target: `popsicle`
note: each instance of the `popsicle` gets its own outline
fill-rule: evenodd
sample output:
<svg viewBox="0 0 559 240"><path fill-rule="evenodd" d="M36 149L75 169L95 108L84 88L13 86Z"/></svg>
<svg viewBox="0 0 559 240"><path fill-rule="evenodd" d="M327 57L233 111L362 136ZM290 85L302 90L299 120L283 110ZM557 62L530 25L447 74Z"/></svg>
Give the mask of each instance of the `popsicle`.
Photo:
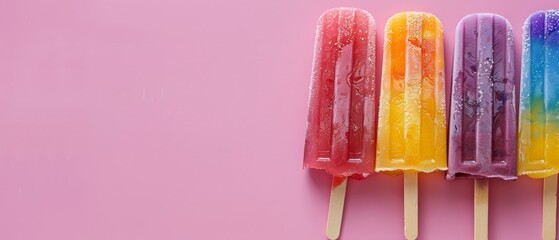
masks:
<svg viewBox="0 0 559 240"><path fill-rule="evenodd" d="M449 153L447 179L453 179L459 177L516 179L516 114L515 105L514 54L511 24L504 17L494 14L472 14L463 18L457 25L454 60L449 136Z"/></svg>
<svg viewBox="0 0 559 240"><path fill-rule="evenodd" d="M457 24L455 46L449 133L449 150L447 180L457 177L468 177L475 178L475 239L487 239L487 211L488 183L486 178L499 178L507 180L516 179L516 144L517 140L516 127L514 66L514 53L511 24L503 17L495 14L481 13L466 16Z"/></svg>
<svg viewBox="0 0 559 240"><path fill-rule="evenodd" d="M374 77L375 67L375 26L373 17L364 10L349 8L337 8L325 12L319 19L317 28L313 68L310 91L307 131L305 143L304 168L322 169L333 176L332 190L327 228L327 235L329 239L338 239L341 222L347 177L362 179L370 175L373 171L374 161L376 123Z"/></svg>
<svg viewBox="0 0 559 240"><path fill-rule="evenodd" d="M446 152L446 122L443 35L442 23L433 14L417 12L406 12L396 14L388 20L385 31L385 40L383 62L383 71L380 96L376 162L375 171L382 172L393 171L404 172L405 210L405 235L407 239L417 239L417 172L429 172L447 169Z"/></svg>
<svg viewBox="0 0 559 240"><path fill-rule="evenodd" d="M525 22L523 32L523 47L521 75L518 145L518 175L527 175L534 178L544 178L543 215L543 239L555 239L557 176L559 169L559 11L555 10L535 12Z"/></svg>

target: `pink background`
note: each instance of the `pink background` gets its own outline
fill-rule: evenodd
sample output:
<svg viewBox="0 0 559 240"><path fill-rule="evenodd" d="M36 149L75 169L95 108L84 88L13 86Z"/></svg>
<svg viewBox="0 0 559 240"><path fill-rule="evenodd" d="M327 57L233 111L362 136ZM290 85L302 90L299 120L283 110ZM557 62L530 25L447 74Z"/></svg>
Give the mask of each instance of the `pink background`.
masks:
<svg viewBox="0 0 559 240"><path fill-rule="evenodd" d="M0 3L0 239L6 240L191 239L323 239L331 178L322 172L301 170L309 84L316 19L324 10L341 5L359 7L369 11L377 19L377 46L382 46L384 23L392 14L407 10L430 11L442 19L446 32L447 81L450 73L455 24L466 14L476 12L495 12L507 17L514 26L517 67L520 59L521 24L534 11L557 7L557 1L443 1L429 0L339 2L335 1L256 1L112 0L54 1L7 0ZM377 174L363 181L349 181L342 239L403 239L402 177ZM445 181L441 173L420 176L420 239L473 239L473 184L471 180ZM490 239L540 239L542 181L522 177L516 182L492 181L490 187ZM377 48L377 76L380 80L382 48Z"/></svg>

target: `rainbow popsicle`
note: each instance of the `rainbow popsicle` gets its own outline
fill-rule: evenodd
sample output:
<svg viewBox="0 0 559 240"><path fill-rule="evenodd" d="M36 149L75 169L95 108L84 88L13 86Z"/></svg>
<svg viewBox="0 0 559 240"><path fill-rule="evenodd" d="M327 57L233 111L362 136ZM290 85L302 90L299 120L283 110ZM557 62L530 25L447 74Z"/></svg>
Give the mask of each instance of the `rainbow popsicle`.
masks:
<svg viewBox="0 0 559 240"><path fill-rule="evenodd" d="M559 173L559 12L554 10L533 13L524 24L522 67L519 120L518 155L518 174L538 178L544 178Z"/></svg>
<svg viewBox="0 0 559 240"><path fill-rule="evenodd" d="M494 14L472 14L463 18L457 25L452 90L451 114L449 132L449 153L447 178L452 179L456 176L480 178L501 178L507 180L516 179L516 112L515 108L514 53L511 24L504 18Z"/></svg>
<svg viewBox="0 0 559 240"><path fill-rule="evenodd" d="M557 174L559 170L559 10L550 10L533 13L524 24L522 65L518 140L518 175L527 175L534 178L544 178L543 190L542 239L556 239L557 186Z"/></svg>
<svg viewBox="0 0 559 240"><path fill-rule="evenodd" d="M375 40L374 19L367 12L358 9L340 8L327 11L320 17L317 29L313 70L310 90L309 111L305 144L304 167L318 169L323 169L330 174L337 177L346 177L363 178L369 176L373 172L375 145L376 118L374 101L375 97L374 82Z"/></svg>
<svg viewBox="0 0 559 240"><path fill-rule="evenodd" d="M447 166L446 155L446 125L443 32L442 24L435 16L427 13L412 12L398 13L388 20L385 31L385 41L383 62L383 75L380 99L376 166L375 171L407 171L430 172L437 170L446 170Z"/></svg>

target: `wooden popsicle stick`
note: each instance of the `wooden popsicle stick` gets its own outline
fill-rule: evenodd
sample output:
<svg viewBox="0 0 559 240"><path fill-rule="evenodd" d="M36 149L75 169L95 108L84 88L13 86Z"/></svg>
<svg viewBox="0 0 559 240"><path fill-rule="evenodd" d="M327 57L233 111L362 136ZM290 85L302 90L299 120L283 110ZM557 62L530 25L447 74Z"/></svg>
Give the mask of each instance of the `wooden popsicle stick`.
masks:
<svg viewBox="0 0 559 240"><path fill-rule="evenodd" d="M556 222L557 200L557 174L544 178L543 199L543 213L542 232L542 236L543 240L556 240Z"/></svg>
<svg viewBox="0 0 559 240"><path fill-rule="evenodd" d="M417 239L418 233L418 177L417 172L405 172L404 175L404 231L405 238L408 240L413 240Z"/></svg>
<svg viewBox="0 0 559 240"><path fill-rule="evenodd" d="M488 187L489 187L487 179L474 179L474 196L475 200L474 205L474 240L488 240Z"/></svg>
<svg viewBox="0 0 559 240"><path fill-rule="evenodd" d="M335 240L339 239L343 213L347 182L347 178L333 177L332 185L329 208L327 224L326 231L327 238L331 240Z"/></svg>

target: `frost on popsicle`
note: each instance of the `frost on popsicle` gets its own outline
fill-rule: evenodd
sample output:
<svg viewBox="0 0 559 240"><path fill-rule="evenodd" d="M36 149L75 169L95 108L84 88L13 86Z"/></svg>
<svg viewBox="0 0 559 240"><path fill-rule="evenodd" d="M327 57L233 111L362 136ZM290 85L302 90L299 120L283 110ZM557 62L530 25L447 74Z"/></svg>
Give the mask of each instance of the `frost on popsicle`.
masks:
<svg viewBox="0 0 559 240"><path fill-rule="evenodd" d="M429 172L446 169L446 121L444 75L443 31L441 23L435 16L426 13L408 12L395 15L388 21L385 32L385 41L383 63L383 76L380 100L376 167L376 171L414 171Z"/></svg>
<svg viewBox="0 0 559 240"><path fill-rule="evenodd" d="M462 177L489 178L496 177L508 180L516 179L516 145L515 92L512 29L507 20L500 16L493 14L473 14L465 17L459 22L456 31L455 56L453 74L451 111L449 135L449 169L446 178L451 179L457 176Z"/></svg>
<svg viewBox="0 0 559 240"><path fill-rule="evenodd" d="M362 178L366 177L372 173L373 167L375 146L374 136L375 129L374 80L374 52L375 40L374 19L366 12L358 9L340 8L329 10L321 16L318 23L313 68L310 91L309 110L305 146L304 167L322 169L334 176Z"/></svg>
<svg viewBox="0 0 559 240"><path fill-rule="evenodd" d="M518 149L518 174L539 178L550 176L559 172L559 13L556 9L532 14L524 24L522 62L521 88L520 99Z"/></svg>

